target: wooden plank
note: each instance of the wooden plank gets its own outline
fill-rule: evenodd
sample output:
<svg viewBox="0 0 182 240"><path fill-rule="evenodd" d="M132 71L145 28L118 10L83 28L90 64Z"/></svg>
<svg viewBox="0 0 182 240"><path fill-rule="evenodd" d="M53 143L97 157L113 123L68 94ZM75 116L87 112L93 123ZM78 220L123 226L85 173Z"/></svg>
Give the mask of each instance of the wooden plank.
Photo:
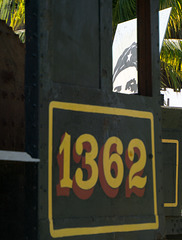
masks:
<svg viewBox="0 0 182 240"><path fill-rule="evenodd" d="M138 0L137 3L137 17L138 15L137 22L137 26L138 32L137 30L138 38L138 89L139 95L148 96L152 96L152 84L151 63L152 56L151 49L151 21L150 17L151 13L150 8L150 1L142 0Z"/></svg>

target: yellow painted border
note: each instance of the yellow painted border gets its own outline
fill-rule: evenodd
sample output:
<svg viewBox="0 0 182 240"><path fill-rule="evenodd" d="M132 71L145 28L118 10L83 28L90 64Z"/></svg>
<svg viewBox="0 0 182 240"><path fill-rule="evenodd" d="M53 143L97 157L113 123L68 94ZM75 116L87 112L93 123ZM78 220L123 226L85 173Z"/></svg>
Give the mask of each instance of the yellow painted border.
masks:
<svg viewBox="0 0 182 240"><path fill-rule="evenodd" d="M162 143L169 143L176 144L176 182L175 186L176 184L175 189L175 202L173 203L164 203L164 207L177 207L178 203L178 182L179 166L179 141L174 139L162 139Z"/></svg>
<svg viewBox="0 0 182 240"><path fill-rule="evenodd" d="M159 225L159 222L157 210L157 202L156 181L155 154L154 131L154 123L153 114L150 112L141 111L125 109L107 107L90 105L52 101L49 106L49 136L48 155L49 159L48 170L48 216L50 229L50 233L53 238L73 236L88 235L117 232L127 232L134 231L147 230L158 229ZM53 109L60 109L64 110L81 112L102 114L132 117L134 118L149 119L151 122L151 133L152 153L153 157L152 161L153 181L154 210L155 221L150 223L129 224L119 225L106 226L88 227L65 228L61 229L54 229L53 223L52 202L52 154L53 132L52 134L53 126Z"/></svg>

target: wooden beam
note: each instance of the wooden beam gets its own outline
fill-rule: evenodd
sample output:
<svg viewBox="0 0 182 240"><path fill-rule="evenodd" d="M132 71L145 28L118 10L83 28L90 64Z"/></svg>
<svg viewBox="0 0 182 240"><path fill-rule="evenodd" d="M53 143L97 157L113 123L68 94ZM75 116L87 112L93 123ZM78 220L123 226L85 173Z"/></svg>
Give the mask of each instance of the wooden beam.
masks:
<svg viewBox="0 0 182 240"><path fill-rule="evenodd" d="M150 1L152 0L137 0L137 33L138 41L137 39L138 45L138 89L139 95L148 96L152 96L152 65L151 36L151 16Z"/></svg>

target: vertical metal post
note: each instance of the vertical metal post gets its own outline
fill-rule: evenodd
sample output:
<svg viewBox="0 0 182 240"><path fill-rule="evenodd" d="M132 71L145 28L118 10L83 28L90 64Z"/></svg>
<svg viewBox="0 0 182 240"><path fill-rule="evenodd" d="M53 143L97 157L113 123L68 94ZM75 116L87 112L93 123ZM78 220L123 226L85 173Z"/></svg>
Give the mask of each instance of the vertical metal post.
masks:
<svg viewBox="0 0 182 240"><path fill-rule="evenodd" d="M26 126L25 151L33 157L38 158L39 142L39 127L38 123L39 105L39 72L38 65L39 60L38 55L38 7L39 1L26 0L26 50L26 57L25 80L25 104ZM25 183L26 191L25 189L26 207L25 217L26 219L25 226L26 240L37 239L38 237L38 187L38 164L26 164L25 169Z"/></svg>
<svg viewBox="0 0 182 240"><path fill-rule="evenodd" d="M160 85L159 76L159 35L154 34L158 28L158 20L159 0L137 0L137 13L138 19L137 17L138 40L138 76L139 82L138 86L139 90L139 94L145 96L157 96L159 92Z"/></svg>
<svg viewBox="0 0 182 240"><path fill-rule="evenodd" d="M25 146L25 150L33 157L38 158L38 136L39 132L38 125L38 98L39 94L38 81L38 53L38 1L31 1L27 0L26 3L26 57L25 80L25 98L26 120L26 129Z"/></svg>
<svg viewBox="0 0 182 240"><path fill-rule="evenodd" d="M139 78L138 85L138 90L140 95L147 96L152 96L152 85L151 64L151 28L150 13L151 15L150 6L150 0L137 0L137 17L138 15L137 22L137 26L138 32L137 30L138 36L138 80Z"/></svg>

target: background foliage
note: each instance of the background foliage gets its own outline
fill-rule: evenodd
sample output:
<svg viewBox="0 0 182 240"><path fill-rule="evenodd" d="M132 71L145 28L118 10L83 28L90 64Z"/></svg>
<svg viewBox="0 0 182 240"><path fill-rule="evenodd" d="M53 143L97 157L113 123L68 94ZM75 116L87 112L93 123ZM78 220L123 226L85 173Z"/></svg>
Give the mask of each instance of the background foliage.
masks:
<svg viewBox="0 0 182 240"><path fill-rule="evenodd" d="M22 42L25 42L25 4L25 0L0 0L0 19L5 20L8 25L12 27L12 28L19 36Z"/></svg>
<svg viewBox="0 0 182 240"><path fill-rule="evenodd" d="M160 57L161 67L161 88L168 88L166 87L172 88L177 91L182 88L182 30L182 0L160 0L160 4L159 8L164 9L172 6L172 10L169 21L166 34L165 41L164 41ZM113 0L113 36L118 23L136 18L137 15L136 10L136 0Z"/></svg>

